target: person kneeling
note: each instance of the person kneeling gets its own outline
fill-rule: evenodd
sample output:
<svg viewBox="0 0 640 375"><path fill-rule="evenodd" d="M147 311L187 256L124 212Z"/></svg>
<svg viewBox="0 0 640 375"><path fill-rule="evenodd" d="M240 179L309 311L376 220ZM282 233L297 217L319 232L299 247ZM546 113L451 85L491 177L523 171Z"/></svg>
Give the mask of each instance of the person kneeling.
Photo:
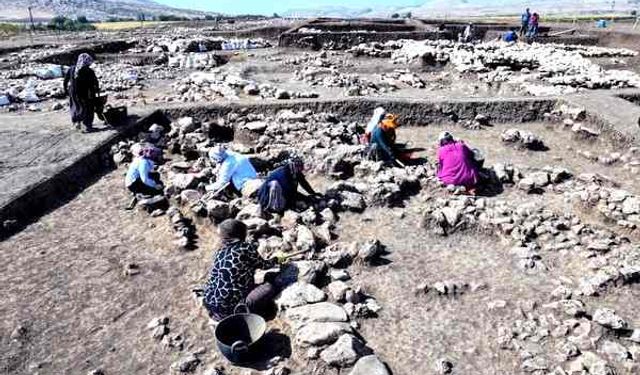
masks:
<svg viewBox="0 0 640 375"><path fill-rule="evenodd" d="M456 141L449 132L444 132L439 135L438 166L438 178L443 184L457 186L464 186L469 194L475 195L478 181L478 167L474 158L474 152L461 141Z"/></svg>
<svg viewBox="0 0 640 375"><path fill-rule="evenodd" d="M286 209L294 208L296 203L300 199L307 199L310 197L298 193L298 186L300 186L309 194L313 197L320 195L315 192L304 176L304 164L302 160L298 158L293 158L287 164L276 169L268 174L263 184L258 192L258 200L262 210L270 213L283 214Z"/></svg>
<svg viewBox="0 0 640 375"><path fill-rule="evenodd" d="M397 115L391 114L387 114L378 126L372 131L368 154L369 159L378 161L379 159L388 165L404 166L398 159L399 153L396 143L396 130L399 125Z"/></svg>
<svg viewBox="0 0 640 375"><path fill-rule="evenodd" d="M163 185L158 181L157 174L154 170L155 166L155 161L159 159L161 154L160 150L151 146L144 146L139 154L130 164L125 179L125 185L130 192L134 195L133 199L127 209L132 209L137 202L137 195L152 196L158 195L163 193Z"/></svg>
<svg viewBox="0 0 640 375"><path fill-rule="evenodd" d="M220 164L215 182L211 188L215 193L222 192L230 183L243 197L253 197L263 182L258 177L255 169L248 158L244 155L227 150L224 146L220 145L213 148L209 151L209 158L215 164Z"/></svg>
<svg viewBox="0 0 640 375"><path fill-rule="evenodd" d="M246 242L247 228L245 224L235 219L229 219L222 222L219 226L219 233L222 242L222 246L215 255L214 259L204 291L204 304L211 318L218 321L234 313L236 306L240 304L245 304L251 312L261 315L267 314L278 291L276 286L270 282L266 282L256 287L254 279L256 270L261 269L266 270L275 267L279 262L274 259L265 259L260 256L255 243Z"/></svg>

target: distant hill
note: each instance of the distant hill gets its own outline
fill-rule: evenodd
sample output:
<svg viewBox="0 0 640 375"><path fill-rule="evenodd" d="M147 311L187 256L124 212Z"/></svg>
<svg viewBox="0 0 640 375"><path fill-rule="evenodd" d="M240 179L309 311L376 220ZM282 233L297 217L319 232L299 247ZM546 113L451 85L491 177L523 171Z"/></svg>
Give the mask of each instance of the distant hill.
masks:
<svg viewBox="0 0 640 375"><path fill-rule="evenodd" d="M426 0L423 4L414 6L389 6L369 8L355 8L330 6L301 9L293 9L283 13L288 17L338 17L347 18L370 17L388 17L394 13L405 14L410 12L412 16L425 18L432 17L500 15L514 15L519 14L527 7L542 14L584 14L615 11L619 14L640 8L640 0L538 0L534 1L512 0Z"/></svg>
<svg viewBox="0 0 640 375"><path fill-rule="evenodd" d="M161 15L172 15L182 17L203 17L207 14L214 14L205 12L174 8L159 4L151 0L0 0L0 21L23 21L28 19L28 9L30 5L35 18L40 21L49 19L57 15L69 17L85 16L91 20L105 20L111 17L124 18L136 18L142 12L146 18Z"/></svg>

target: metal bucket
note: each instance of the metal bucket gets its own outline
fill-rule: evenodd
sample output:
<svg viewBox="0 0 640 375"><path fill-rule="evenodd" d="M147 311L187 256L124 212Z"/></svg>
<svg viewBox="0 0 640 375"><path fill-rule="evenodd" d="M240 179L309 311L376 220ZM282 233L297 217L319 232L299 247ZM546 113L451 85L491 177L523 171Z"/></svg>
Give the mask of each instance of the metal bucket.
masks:
<svg viewBox="0 0 640 375"><path fill-rule="evenodd" d="M217 345L221 353L230 361L234 363L250 363L253 356L251 351L254 346L264 335L266 331L266 322L262 317L256 314L251 314L246 306L240 304L236 309L236 313L220 321L215 330L215 336ZM245 309L246 313L238 313L237 311L241 306Z"/></svg>

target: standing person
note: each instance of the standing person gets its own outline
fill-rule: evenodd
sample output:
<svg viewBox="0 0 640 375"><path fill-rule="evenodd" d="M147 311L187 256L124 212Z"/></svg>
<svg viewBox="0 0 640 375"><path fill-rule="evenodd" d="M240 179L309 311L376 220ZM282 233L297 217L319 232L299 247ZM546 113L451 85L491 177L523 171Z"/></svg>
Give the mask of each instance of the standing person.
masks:
<svg viewBox="0 0 640 375"><path fill-rule="evenodd" d="M232 314L238 304L246 304L250 311L262 315L266 313L278 291L275 285L268 281L256 287L254 279L256 270L261 269L265 270L275 267L283 258L276 260L262 258L258 252L256 243L246 242L247 226L239 220L229 219L222 222L218 227L218 231L222 244L221 248L216 252L204 291L204 305L208 311L211 318L218 321Z"/></svg>
<svg viewBox="0 0 640 375"><path fill-rule="evenodd" d="M99 92L99 83L94 71L90 67L93 62L93 58L88 53L83 53L78 56L76 65L71 67L66 74L63 85L65 94L69 94L71 118L77 129L80 129L82 123L85 127L84 132L89 132L93 130L93 124L95 108L95 100Z"/></svg>
<svg viewBox="0 0 640 375"><path fill-rule="evenodd" d="M225 146L220 145L213 148L209 151L209 157L212 162L216 164L220 164L215 182L211 188L212 191L216 192L224 189L227 185L232 184L235 189L245 197L250 197L254 195L263 183L258 177L255 169L248 158L244 155L227 150Z"/></svg>
<svg viewBox="0 0 640 375"><path fill-rule="evenodd" d="M134 196L127 209L133 209L137 202L137 195L153 196L158 195L163 193L163 186L159 181L157 174L154 170L156 161L160 158L161 150L151 146L145 146L134 159L129 166L125 179L125 186Z"/></svg>
<svg viewBox="0 0 640 375"><path fill-rule="evenodd" d="M525 12L521 15L521 27L519 31L520 37L524 37L527 33L529 29L529 25L531 16L530 10L528 7Z"/></svg>
<svg viewBox="0 0 640 375"><path fill-rule="evenodd" d="M398 116L394 114L387 114L378 127L375 128L371 137L371 143L369 149L369 157L376 160L381 160L388 164L397 164L398 154L395 143L396 143L396 130L399 125Z"/></svg>
<svg viewBox="0 0 640 375"><path fill-rule="evenodd" d="M442 132L439 137L438 164L438 170L437 175L440 181L447 185L464 186L470 195L475 195L478 181L478 167L474 157L473 151L466 146L463 141L456 141L450 132Z"/></svg>
<svg viewBox="0 0 640 375"><path fill-rule="evenodd" d="M283 214L286 209L294 207L299 198L305 199L309 197L301 195L298 191L298 186L300 186L309 194L314 197L318 195L307 181L304 175L304 164L302 160L298 158L292 158L287 164L276 169L268 174L258 192L258 199L261 209L268 212L279 214Z"/></svg>
<svg viewBox="0 0 640 375"><path fill-rule="evenodd" d="M529 27L527 36L528 38L532 38L536 37L538 33L539 21L539 17L538 13L533 13L533 14L530 19L529 23Z"/></svg>

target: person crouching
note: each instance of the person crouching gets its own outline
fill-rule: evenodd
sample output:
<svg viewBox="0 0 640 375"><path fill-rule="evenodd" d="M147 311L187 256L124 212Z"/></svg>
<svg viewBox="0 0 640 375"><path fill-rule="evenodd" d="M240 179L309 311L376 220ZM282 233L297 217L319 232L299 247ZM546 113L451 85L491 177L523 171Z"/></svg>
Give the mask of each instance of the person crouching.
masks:
<svg viewBox="0 0 640 375"><path fill-rule="evenodd" d="M227 150L225 146L219 145L211 149L208 155L213 164L220 164L217 175L216 181L210 189L215 192L222 192L230 183L243 197L253 197L262 184L262 180L258 179L257 173L247 156Z"/></svg>
<svg viewBox="0 0 640 375"><path fill-rule="evenodd" d="M125 178L125 187L135 196L127 209L132 209L137 202L137 195L152 196L162 194L164 188L159 179L158 173L154 171L155 167L155 162L161 157L161 151L155 147L149 146L145 146L140 151L138 155L130 164Z"/></svg>
<svg viewBox="0 0 640 375"><path fill-rule="evenodd" d="M259 255L256 243L246 242L247 226L240 221L233 219L224 220L219 226L218 230L222 244L221 248L216 252L207 282L204 288L204 305L212 319L219 321L232 314L238 304L245 304L252 313L263 315L268 312L278 291L277 287L272 283L268 281L256 287L254 279L256 270L261 269L265 270L273 268L279 263L277 259L264 259Z"/></svg>
<svg viewBox="0 0 640 375"><path fill-rule="evenodd" d="M438 164L438 171L437 175L440 181L445 185L464 186L469 194L475 195L479 177L478 171L478 167L474 158L474 152L462 141L456 141L450 132L442 132L439 137Z"/></svg>

